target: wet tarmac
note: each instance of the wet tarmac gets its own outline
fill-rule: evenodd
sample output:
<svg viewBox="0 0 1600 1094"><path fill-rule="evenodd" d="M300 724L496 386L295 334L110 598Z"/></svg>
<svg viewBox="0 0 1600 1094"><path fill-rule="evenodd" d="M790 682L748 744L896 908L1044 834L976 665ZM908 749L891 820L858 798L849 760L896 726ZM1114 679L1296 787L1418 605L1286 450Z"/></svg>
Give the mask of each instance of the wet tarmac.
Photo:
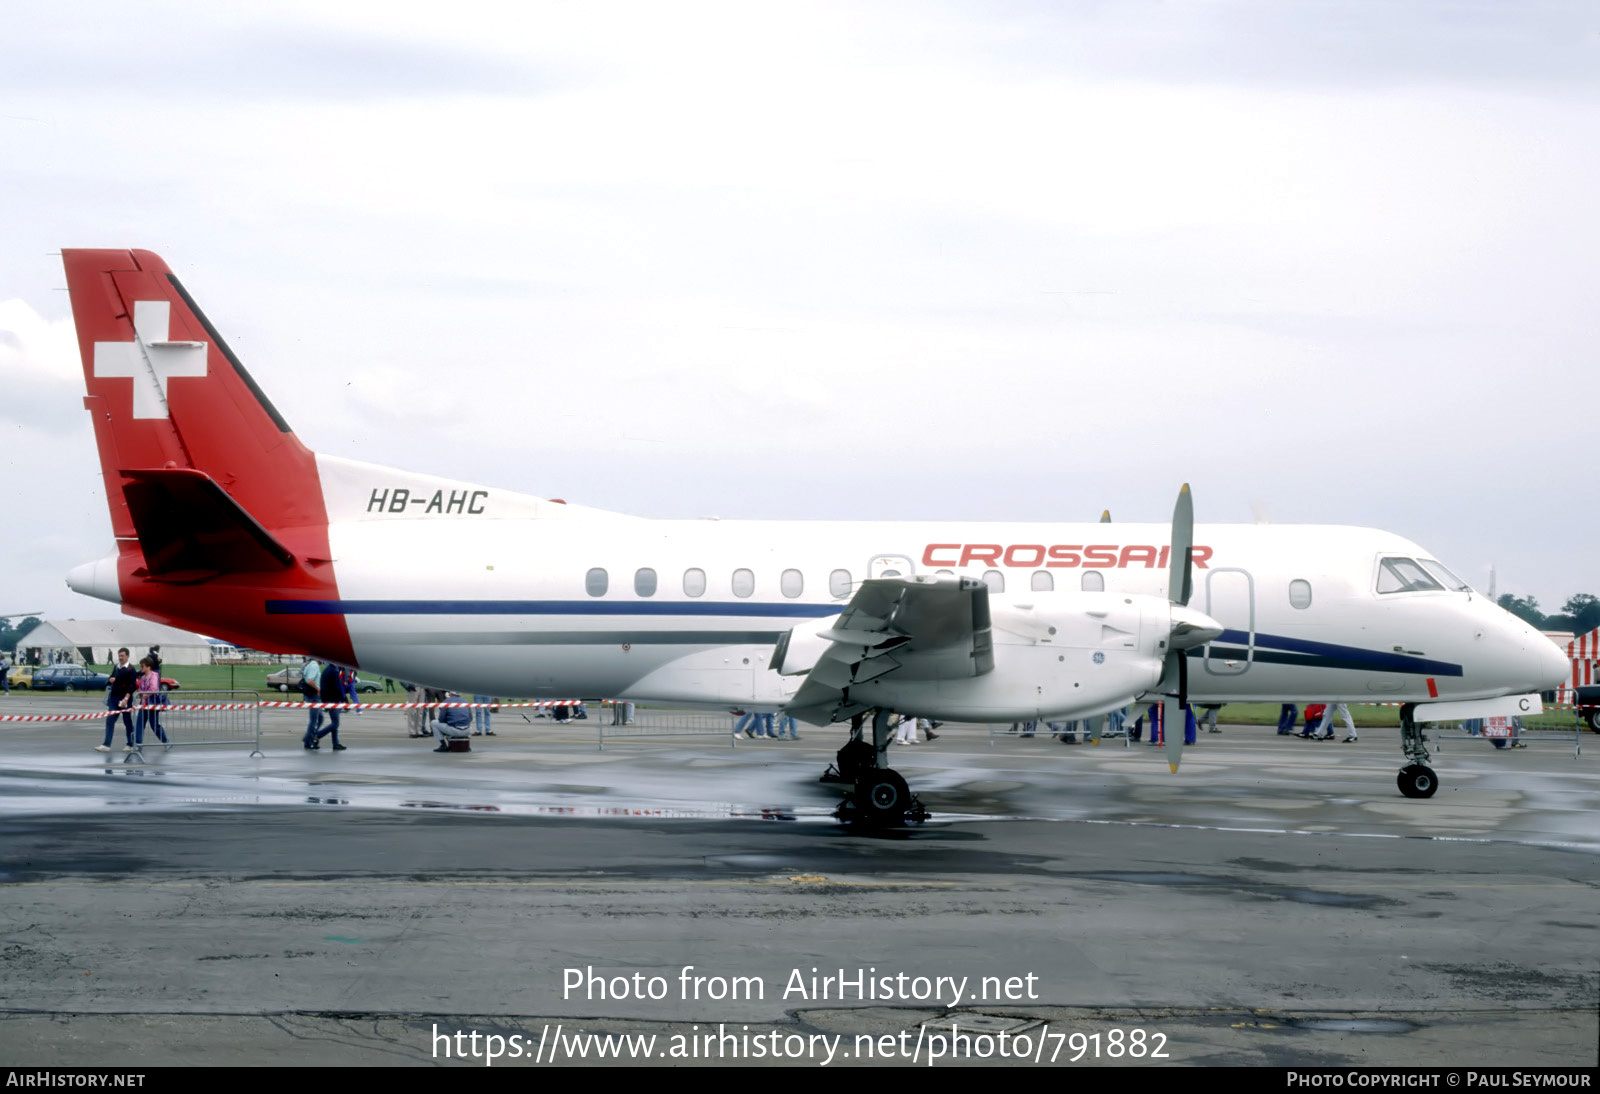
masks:
<svg viewBox="0 0 1600 1094"><path fill-rule="evenodd" d="M436 1032L479 1031L578 1050L577 1032L660 1037L650 1059L673 1059L670 1038L767 1034L807 1048L788 1062L818 1064L828 1036L841 1036L832 1065L883 1061L881 1036L960 1030L1027 1037L1043 1063L1067 1064L1081 1033L1083 1063L1595 1064L1600 1027L1600 743L1575 760L1570 741L1496 752L1485 742L1452 742L1437 766L1444 786L1431 801L1399 796L1395 731L1370 731L1357 744L1306 742L1243 726L1202 737L1173 777L1155 748L990 738L978 727L948 727L937 743L898 749L893 761L935 815L922 827L872 837L836 823L837 790L816 781L842 735L810 729L799 742L740 743L715 734L596 744L593 722L559 726L503 712L470 754L436 754L388 712L347 719L346 752L305 752L296 741L303 714L267 713L262 758L238 744L99 755L97 724L10 723L0 794L0 1064L463 1063L440 1055ZM813 976L891 982L886 993L811 990ZM748 1043L719 1042L708 1062L752 1062ZM1159 1033L1165 1056L1124 1052L1136 1028L1146 1049ZM966 980L960 998L931 990L940 977ZM1012 1062L974 1052L938 1064ZM6 712L62 707L25 697ZM630 989L657 978L659 999ZM741 977L744 995L715 997Z"/></svg>

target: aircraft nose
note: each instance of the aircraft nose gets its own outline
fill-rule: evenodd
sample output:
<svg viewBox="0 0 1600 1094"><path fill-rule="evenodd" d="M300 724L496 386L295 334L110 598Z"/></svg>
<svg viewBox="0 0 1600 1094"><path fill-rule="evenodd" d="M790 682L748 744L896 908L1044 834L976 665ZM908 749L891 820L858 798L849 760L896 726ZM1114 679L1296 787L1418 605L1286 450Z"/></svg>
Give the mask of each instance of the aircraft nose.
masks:
<svg viewBox="0 0 1600 1094"><path fill-rule="evenodd" d="M1540 634L1538 643L1531 650L1535 664L1535 674L1540 682L1534 690L1542 691L1555 689L1565 683L1570 675L1571 664L1566 655L1555 643Z"/></svg>

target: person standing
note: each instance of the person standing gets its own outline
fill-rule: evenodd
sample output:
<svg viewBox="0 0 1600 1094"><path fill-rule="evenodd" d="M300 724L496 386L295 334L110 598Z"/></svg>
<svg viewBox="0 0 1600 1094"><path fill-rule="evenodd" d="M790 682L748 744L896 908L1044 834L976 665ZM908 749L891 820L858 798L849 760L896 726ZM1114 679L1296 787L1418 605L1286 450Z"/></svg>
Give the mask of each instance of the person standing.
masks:
<svg viewBox="0 0 1600 1094"><path fill-rule="evenodd" d="M1343 740L1343 744L1357 741L1357 734L1348 705L1342 702L1330 704L1324 719L1323 726L1329 738L1333 737L1332 722L1335 712L1343 721L1347 730L1347 735Z"/></svg>
<svg viewBox="0 0 1600 1094"><path fill-rule="evenodd" d="M323 666L313 658L308 658L301 668L302 676L300 687L303 698L308 704L317 704L320 700L320 680ZM316 706L310 706L308 710L308 724L302 747L308 750L318 750L319 730L323 720L322 710Z"/></svg>
<svg viewBox="0 0 1600 1094"><path fill-rule="evenodd" d="M111 713L107 716L104 740L101 746L96 746L95 751L109 752L118 714L122 717L126 741L125 752L135 751L133 721L130 708L138 683L138 672L129 662L129 650L122 647L117 653L117 663L111 670L107 693L106 706Z"/></svg>
<svg viewBox="0 0 1600 1094"><path fill-rule="evenodd" d="M897 716L899 720L895 743L904 745L919 743L916 734L916 722L914 718L902 714Z"/></svg>
<svg viewBox="0 0 1600 1094"><path fill-rule="evenodd" d="M341 671L337 665L330 663L323 670L318 689L328 702L336 704L340 703L342 694ZM326 709L328 723L327 728L318 729L313 747L318 747L317 743L324 736L332 735L332 749L336 751L346 750L344 746L340 743L338 733L340 722L340 709L335 705Z"/></svg>
<svg viewBox="0 0 1600 1094"><path fill-rule="evenodd" d="M1108 714L1108 736L1116 736L1123 733L1126 720L1130 709L1125 706Z"/></svg>
<svg viewBox="0 0 1600 1094"><path fill-rule="evenodd" d="M1319 735L1328 711L1328 705L1324 703L1308 703L1304 710L1304 719L1302 732L1298 735L1303 739L1319 739ZM1327 738L1332 738L1331 729L1327 734Z"/></svg>
<svg viewBox="0 0 1600 1094"><path fill-rule="evenodd" d="M145 727L149 725L157 739L170 749L170 745L159 721L160 705L160 675L148 656L141 660L136 692L138 709L135 725L135 746L141 746Z"/></svg>
<svg viewBox="0 0 1600 1094"><path fill-rule="evenodd" d="M1291 735L1299 715L1299 711L1297 705L1293 703L1283 703L1281 709L1277 729L1277 735Z"/></svg>
<svg viewBox="0 0 1600 1094"><path fill-rule="evenodd" d="M160 654L160 645L153 645L148 648L146 657L156 675L157 683L156 694L151 702L157 707L165 706L168 702L166 690L161 683L163 668L163 660ZM151 718L159 727L159 710L151 713Z"/></svg>
<svg viewBox="0 0 1600 1094"><path fill-rule="evenodd" d="M0 653L0 689L5 694L9 695L10 691L10 687L8 677L9 672L12 666L10 660L4 653Z"/></svg>
<svg viewBox="0 0 1600 1094"><path fill-rule="evenodd" d="M475 705L472 711L473 735L494 735L491 718L492 710L490 705L494 702L493 697L481 694L473 694L472 701Z"/></svg>
<svg viewBox="0 0 1600 1094"><path fill-rule="evenodd" d="M406 722L409 736L414 738L428 736L425 727L427 719L423 708L415 705L408 705L406 712ZM409 681L401 681L407 704L420 704L424 701L423 692L419 685Z"/></svg>
<svg viewBox="0 0 1600 1094"><path fill-rule="evenodd" d="M342 700L350 705L350 713L358 715L361 713L356 673L353 669L342 669L340 673L341 690Z"/></svg>

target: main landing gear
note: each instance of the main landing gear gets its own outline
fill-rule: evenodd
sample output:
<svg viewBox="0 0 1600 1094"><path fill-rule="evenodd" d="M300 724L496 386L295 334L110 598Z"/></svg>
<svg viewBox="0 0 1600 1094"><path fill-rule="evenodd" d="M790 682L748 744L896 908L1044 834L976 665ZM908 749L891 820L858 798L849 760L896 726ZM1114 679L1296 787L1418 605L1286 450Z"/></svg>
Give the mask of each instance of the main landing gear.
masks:
<svg viewBox="0 0 1600 1094"><path fill-rule="evenodd" d="M1428 798L1433 796L1438 787L1438 779L1434 771L1427 764L1430 758L1423 733L1414 720L1415 704L1402 704L1400 712L1402 748L1408 762L1397 774L1397 785L1401 793L1408 798Z"/></svg>
<svg viewBox="0 0 1600 1094"><path fill-rule="evenodd" d="M863 724L866 714L861 712L852 718L850 740L837 752L836 763L821 777L821 781L853 785L853 791L841 804L835 815L841 820L875 828L900 827L925 821L931 815L911 792L904 778L885 764L885 753L890 740L889 711L873 710L873 743L864 740Z"/></svg>

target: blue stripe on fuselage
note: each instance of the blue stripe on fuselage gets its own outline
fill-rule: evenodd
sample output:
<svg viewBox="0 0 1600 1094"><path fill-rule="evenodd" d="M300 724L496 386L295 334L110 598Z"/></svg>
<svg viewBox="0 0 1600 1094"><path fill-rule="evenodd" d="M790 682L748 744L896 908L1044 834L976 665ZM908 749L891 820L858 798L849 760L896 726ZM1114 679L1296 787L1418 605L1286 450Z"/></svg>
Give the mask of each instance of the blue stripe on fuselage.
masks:
<svg viewBox="0 0 1600 1094"><path fill-rule="evenodd" d="M353 615L676 616L744 618L818 618L839 613L846 606L799 603L744 603L709 601L603 601L399 600L267 600L264 606L268 615ZM1409 655L1259 633L1254 636L1254 661L1319 668L1455 677L1464 675L1460 665ZM1248 632L1225 629L1215 642L1244 647L1252 642ZM1247 652L1205 647L1190 654L1215 658L1242 657Z"/></svg>
<svg viewBox="0 0 1600 1094"><path fill-rule="evenodd" d="M1416 656L1258 633L1254 637L1254 661L1322 668L1335 668L1449 677L1464 676L1463 666ZM1242 647L1250 645L1250 634L1236 630L1224 630L1216 641ZM1209 657L1235 657L1234 651L1212 650ZM1241 659L1246 650L1240 648L1236 653Z"/></svg>
<svg viewBox="0 0 1600 1094"><path fill-rule="evenodd" d="M840 614L845 604L691 602L609 601L392 600L269 600L264 604L267 615L582 615L769 617L814 618Z"/></svg>

